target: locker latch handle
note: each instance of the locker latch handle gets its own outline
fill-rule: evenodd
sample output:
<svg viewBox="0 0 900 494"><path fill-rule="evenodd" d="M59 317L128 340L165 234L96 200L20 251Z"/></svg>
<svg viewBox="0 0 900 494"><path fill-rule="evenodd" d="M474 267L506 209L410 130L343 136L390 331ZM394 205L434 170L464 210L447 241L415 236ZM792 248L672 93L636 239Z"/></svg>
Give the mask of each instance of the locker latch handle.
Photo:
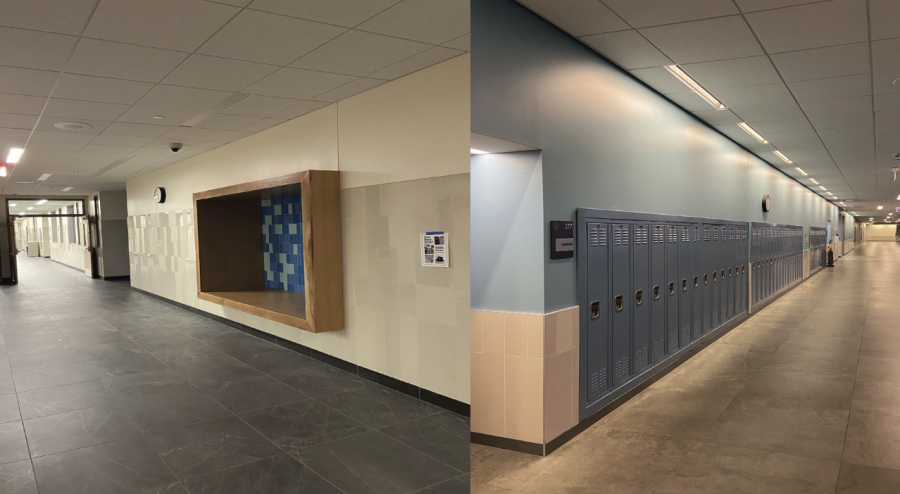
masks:
<svg viewBox="0 0 900 494"><path fill-rule="evenodd" d="M708 274L704 274L704 285L708 285Z"/></svg>
<svg viewBox="0 0 900 494"><path fill-rule="evenodd" d="M635 298L636 306L638 306L642 305L643 301L643 290L639 290L635 292Z"/></svg>
<svg viewBox="0 0 900 494"><path fill-rule="evenodd" d="M618 312L622 311L624 308L624 300L623 295L617 295L615 298L615 311Z"/></svg>
<svg viewBox="0 0 900 494"><path fill-rule="evenodd" d="M713 272L713 281L714 283L717 282L717 277L718 273L717 272Z"/></svg>
<svg viewBox="0 0 900 494"><path fill-rule="evenodd" d="M682 282L682 290L683 292L687 291L687 279L683 279Z"/></svg>
<svg viewBox="0 0 900 494"><path fill-rule="evenodd" d="M600 314L600 301L594 301L590 303L591 319L593 320L599 318Z"/></svg>
<svg viewBox="0 0 900 494"><path fill-rule="evenodd" d="M745 273L746 271L745 265L742 265L742 273Z"/></svg>
<svg viewBox="0 0 900 494"><path fill-rule="evenodd" d="M725 277L725 271L723 268L721 271L721 277L724 281Z"/></svg>
<svg viewBox="0 0 900 494"><path fill-rule="evenodd" d="M669 291L669 296L674 295L675 291L675 284L674 282L670 282L668 285Z"/></svg>
<svg viewBox="0 0 900 494"><path fill-rule="evenodd" d="M731 278L732 276L732 270L733 269L729 268L728 273L728 277Z"/></svg>
<svg viewBox="0 0 900 494"><path fill-rule="evenodd" d="M694 287L697 288L698 286L698 277L694 277L693 280Z"/></svg>
<svg viewBox="0 0 900 494"><path fill-rule="evenodd" d="M653 287L653 298L654 300L658 300L660 297L660 286L658 285Z"/></svg>

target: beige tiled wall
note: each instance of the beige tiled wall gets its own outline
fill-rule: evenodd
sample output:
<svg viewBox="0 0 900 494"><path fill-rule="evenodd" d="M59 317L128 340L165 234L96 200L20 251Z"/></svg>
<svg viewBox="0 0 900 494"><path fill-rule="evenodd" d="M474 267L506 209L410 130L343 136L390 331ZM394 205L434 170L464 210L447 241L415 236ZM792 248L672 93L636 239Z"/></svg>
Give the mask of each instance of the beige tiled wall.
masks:
<svg viewBox="0 0 900 494"><path fill-rule="evenodd" d="M471 310L472 410L471 431L490 435L543 444L577 424L578 376L578 306L545 315Z"/></svg>

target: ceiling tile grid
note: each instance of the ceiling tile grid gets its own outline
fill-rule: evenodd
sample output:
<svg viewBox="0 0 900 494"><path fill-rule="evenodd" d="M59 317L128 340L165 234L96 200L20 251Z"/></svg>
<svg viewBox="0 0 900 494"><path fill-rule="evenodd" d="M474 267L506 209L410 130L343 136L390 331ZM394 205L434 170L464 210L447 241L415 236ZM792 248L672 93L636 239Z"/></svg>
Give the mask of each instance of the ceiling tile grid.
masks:
<svg viewBox="0 0 900 494"><path fill-rule="evenodd" d="M124 188L127 179L200 154L468 52L470 46L468 0L66 0L4 0L0 6L0 161L11 147L26 147L26 153L7 178L0 178L0 194L13 194L73 186L69 194ZM171 142L183 143L183 150L174 155L169 149ZM606 24L613 29L629 27L620 19ZM60 127L65 123L84 124L76 129ZM47 181L36 181L44 173L53 174Z"/></svg>
<svg viewBox="0 0 900 494"><path fill-rule="evenodd" d="M882 215L900 205L900 182L894 182L891 168L900 164L891 154L900 152L900 22L900 2L893 0L723 0L517 0L525 6L578 39L681 106L826 199L863 215ZM717 111L663 67L674 63L727 107ZM767 139L769 144L761 144L735 124L745 122ZM794 162L786 163L772 153L780 149ZM819 189L809 178L816 178L834 197ZM802 176L795 168L802 167L811 177Z"/></svg>

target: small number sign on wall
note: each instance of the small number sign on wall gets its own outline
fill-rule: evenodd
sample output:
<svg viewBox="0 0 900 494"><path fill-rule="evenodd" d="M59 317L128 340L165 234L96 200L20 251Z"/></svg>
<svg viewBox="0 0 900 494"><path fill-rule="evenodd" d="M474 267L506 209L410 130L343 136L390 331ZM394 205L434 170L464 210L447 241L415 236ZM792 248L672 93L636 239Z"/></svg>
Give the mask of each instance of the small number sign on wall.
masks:
<svg viewBox="0 0 900 494"><path fill-rule="evenodd" d="M551 242L550 259L565 259L574 257L574 223L571 221L550 221L550 238Z"/></svg>

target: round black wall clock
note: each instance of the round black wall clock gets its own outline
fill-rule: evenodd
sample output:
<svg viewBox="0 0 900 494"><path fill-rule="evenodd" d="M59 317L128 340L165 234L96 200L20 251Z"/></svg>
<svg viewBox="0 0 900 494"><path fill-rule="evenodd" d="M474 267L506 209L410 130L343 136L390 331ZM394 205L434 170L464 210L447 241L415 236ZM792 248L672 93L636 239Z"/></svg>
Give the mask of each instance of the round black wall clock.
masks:
<svg viewBox="0 0 900 494"><path fill-rule="evenodd" d="M772 205L771 197L768 195L764 195L762 199L762 208L763 212L770 212Z"/></svg>
<svg viewBox="0 0 900 494"><path fill-rule="evenodd" d="M164 203L166 199L166 194L165 189L161 187L157 187L154 192L154 201L157 203Z"/></svg>

